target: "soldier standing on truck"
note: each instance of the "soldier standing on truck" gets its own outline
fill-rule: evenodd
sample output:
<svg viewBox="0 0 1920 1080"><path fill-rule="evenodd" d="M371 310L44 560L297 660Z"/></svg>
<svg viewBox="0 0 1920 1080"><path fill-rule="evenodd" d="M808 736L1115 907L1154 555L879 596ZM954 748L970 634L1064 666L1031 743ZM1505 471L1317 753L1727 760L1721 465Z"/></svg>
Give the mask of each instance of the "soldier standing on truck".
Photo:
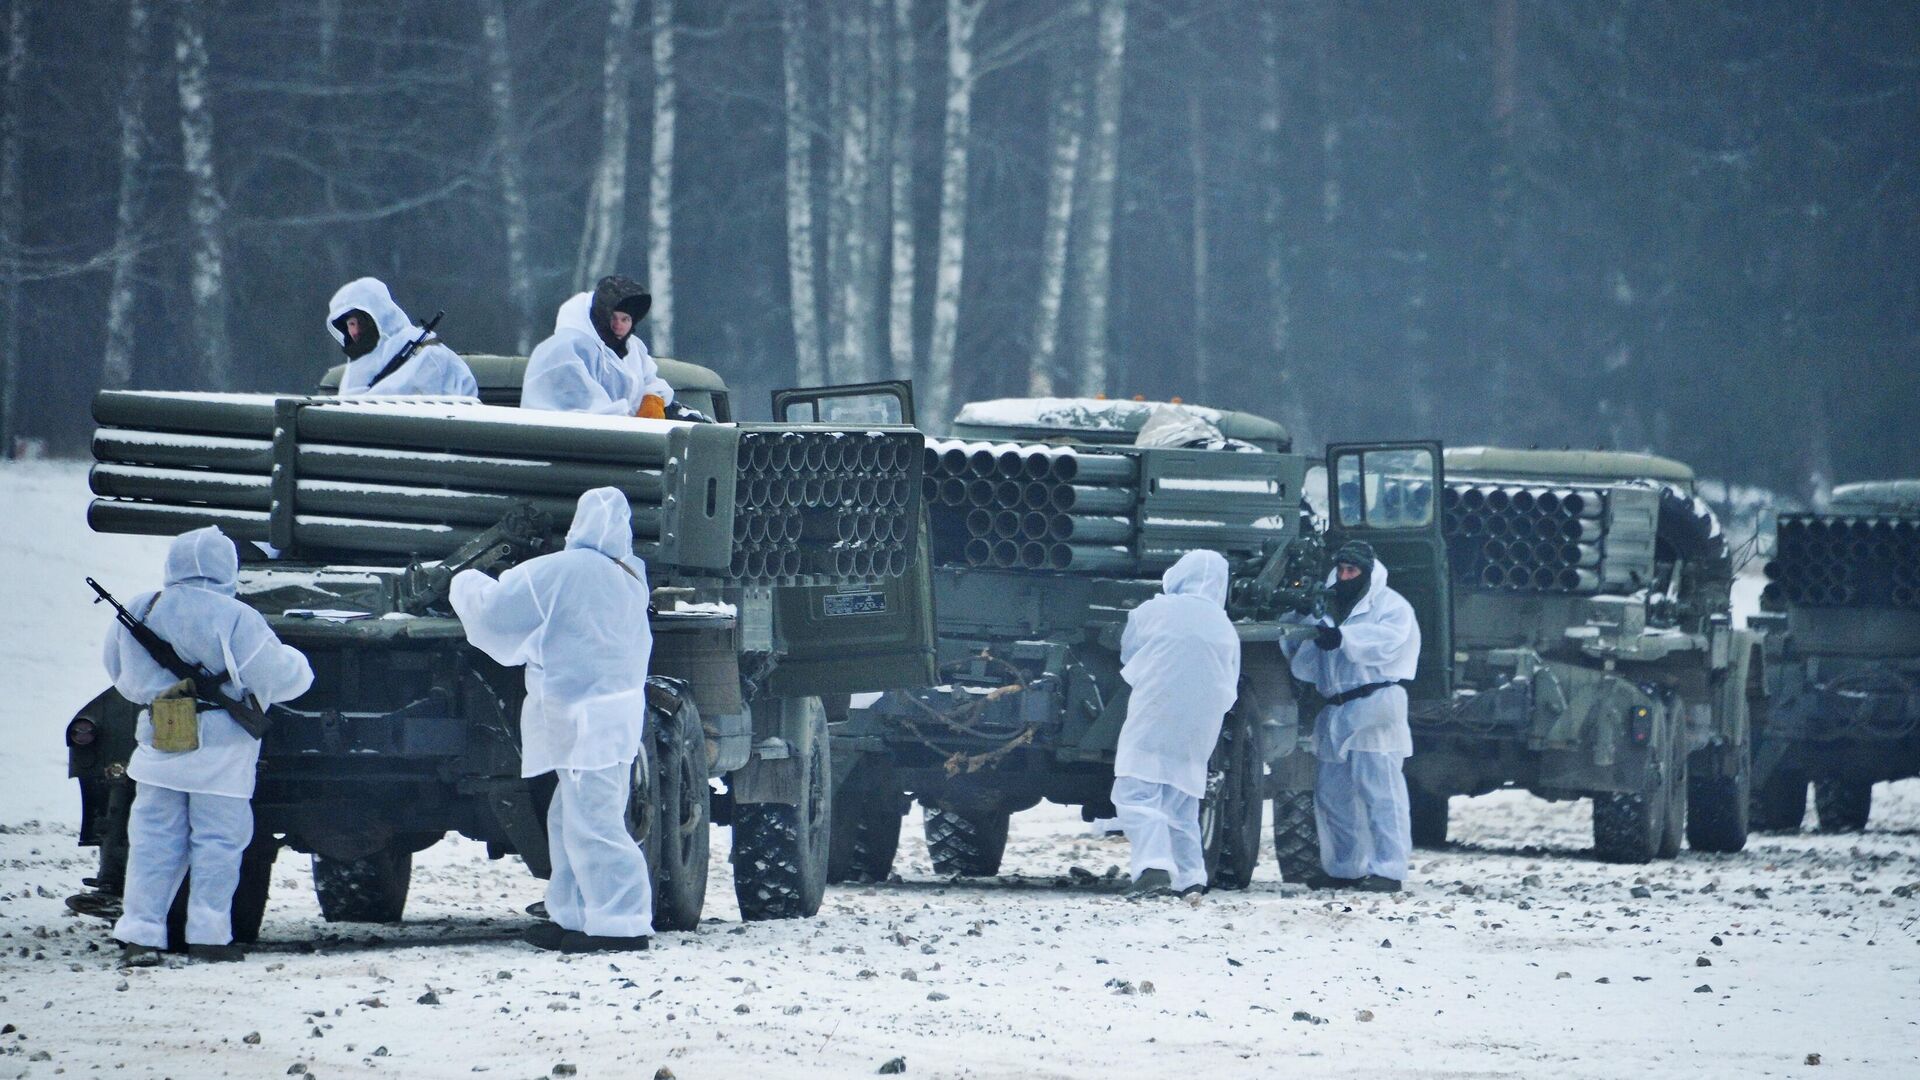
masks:
<svg viewBox="0 0 1920 1080"><path fill-rule="evenodd" d="M116 688L127 700L150 707L141 713L127 774L137 785L128 825L129 849L122 914L112 929L128 965L157 965L168 940L167 913L186 874L191 871L185 937L190 957L212 961L241 960L240 946L233 944L230 914L243 854L253 837L252 798L261 743L226 711L198 700L212 689L236 702L250 698L264 706L299 697L313 681L311 666L299 651L280 642L262 615L236 599L238 558L232 541L211 525L176 537L167 555L163 590L133 599L128 610L185 662L222 680L217 688L201 688L168 668L123 625L117 625L105 644L103 662Z"/></svg>
<svg viewBox="0 0 1920 1080"><path fill-rule="evenodd" d="M674 406L674 389L658 374L658 367L634 327L650 311L651 297L639 283L619 275L602 278L591 293L579 293L567 300L558 310L553 334L534 348L523 376L521 408L662 419L699 418L699 413Z"/></svg>
<svg viewBox="0 0 1920 1080"><path fill-rule="evenodd" d="M1226 714L1237 698L1241 642L1225 610L1230 569L1223 555L1206 549L1184 554L1163 576L1163 592L1130 611L1121 639L1122 676L1131 688L1127 713L1116 748L1112 800L1132 848L1130 898L1200 892L1208 884L1198 814L1205 795L1208 763Z"/></svg>
<svg viewBox="0 0 1920 1080"><path fill-rule="evenodd" d="M1413 753L1405 683L1415 677L1421 639L1413 608L1400 594L1387 587L1388 572L1367 543L1352 540L1335 552L1329 608L1312 640L1284 642L1295 677L1312 683L1326 704L1315 720L1315 753L1318 763L1314 801L1323 875L1308 882L1316 888L1353 888L1373 892L1401 892L1411 849L1410 807L1402 763Z"/></svg>
<svg viewBox="0 0 1920 1080"><path fill-rule="evenodd" d="M478 385L466 363L452 350L416 326L392 298L386 285L376 278L362 277L340 287L329 302L328 329L350 360L341 376L339 394L342 398L369 395L446 395L478 398Z"/></svg>
<svg viewBox="0 0 1920 1080"><path fill-rule="evenodd" d="M521 712L521 774L525 779L555 772L557 785L546 813L551 871L545 902L550 921L530 930L525 939L539 948L570 953L645 950L652 934L653 904L647 860L627 830L625 818L635 757L640 753L652 643L646 564L633 554L631 512L625 496L613 487L589 489L579 498L564 550L527 561L504 572L497 581L478 570L463 570L450 583L449 599L471 644L505 666L526 665L526 693Z"/></svg>

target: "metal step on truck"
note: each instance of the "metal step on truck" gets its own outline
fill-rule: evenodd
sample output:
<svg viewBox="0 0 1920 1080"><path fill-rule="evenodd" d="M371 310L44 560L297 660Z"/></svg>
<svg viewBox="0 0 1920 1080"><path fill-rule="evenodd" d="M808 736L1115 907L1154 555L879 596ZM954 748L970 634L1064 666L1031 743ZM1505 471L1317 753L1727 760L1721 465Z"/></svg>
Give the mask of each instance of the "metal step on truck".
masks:
<svg viewBox="0 0 1920 1080"><path fill-rule="evenodd" d="M469 646L445 596L452 573L471 566L495 573L561 545L579 493L606 484L625 492L654 591L647 737L633 773L627 820L653 868L657 928L687 931L702 917L712 824L731 825L735 896L745 919L812 916L820 904L827 871L832 755L821 698L929 683L934 661L921 505L923 439L881 393L856 422L733 423L726 385L708 368L661 360L680 401L720 421L700 424L519 410L523 358L469 356L484 400L333 397L337 367L316 393L294 396L106 391L96 397L90 523L98 531L164 535L217 524L243 554L239 596L312 661L316 682L304 696L273 711L254 801L257 827L234 906L236 937L257 937L273 861L281 846L311 855L320 909L328 921L401 920L413 856L453 832L481 841L494 859L516 854L536 877L550 873L544 818L553 778L520 778L518 719L523 679ZM82 792L81 843L102 846L101 884L111 893L122 875L135 707L108 689L68 723L69 767ZM846 393L844 415L863 399Z"/></svg>
<svg viewBox="0 0 1920 1080"><path fill-rule="evenodd" d="M1766 630L1769 709L1757 737L1753 811L1755 828L1771 831L1797 831L1805 815L1809 782L1813 788L1819 829L1833 833L1864 830L1871 812L1874 783L1920 776L1920 480L1856 482L1835 488L1825 512L1781 515L1756 625Z"/></svg>

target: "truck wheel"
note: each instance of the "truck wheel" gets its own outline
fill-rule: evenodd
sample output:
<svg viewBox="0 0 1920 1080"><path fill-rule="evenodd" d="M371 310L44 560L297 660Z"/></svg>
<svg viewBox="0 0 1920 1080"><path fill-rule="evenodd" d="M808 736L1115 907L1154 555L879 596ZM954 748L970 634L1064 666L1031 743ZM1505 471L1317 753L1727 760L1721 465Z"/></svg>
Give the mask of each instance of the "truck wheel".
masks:
<svg viewBox="0 0 1920 1080"><path fill-rule="evenodd" d="M628 830L642 845L650 870L655 930L692 931L699 925L706 890L710 844L710 807L704 734L696 708L690 698L683 699L677 716L649 710L650 736L647 740L648 776L636 775L628 812Z"/></svg>
<svg viewBox="0 0 1920 1080"><path fill-rule="evenodd" d="M924 809L924 830L934 870L938 875L993 876L999 873L1008 834L1010 813L1005 811L960 811L928 805Z"/></svg>
<svg viewBox="0 0 1920 1080"><path fill-rule="evenodd" d="M1237 710L1227 715L1214 755L1215 769L1210 771L1208 797L1201 802L1199 823L1210 888L1238 890L1248 888L1259 860L1262 813L1261 787L1264 760L1258 730L1248 717Z"/></svg>
<svg viewBox="0 0 1920 1080"><path fill-rule="evenodd" d="M1280 792L1272 800L1276 863L1285 882L1302 882L1319 873L1321 869L1313 791Z"/></svg>
<svg viewBox="0 0 1920 1080"><path fill-rule="evenodd" d="M1439 849L1447 846L1449 826L1449 797L1428 792L1416 786L1409 785L1409 805L1412 843L1416 848Z"/></svg>
<svg viewBox="0 0 1920 1080"><path fill-rule="evenodd" d="M889 877L896 856L905 808L904 794L899 790L890 764L880 755L863 756L833 792L832 828L827 883L884 881Z"/></svg>
<svg viewBox="0 0 1920 1080"><path fill-rule="evenodd" d="M1748 742L1733 750L1735 762L1733 776L1704 775L1705 770L1691 772L1688 779L1687 842L1695 851L1725 853L1740 852L1744 847L1750 832L1752 797L1752 744Z"/></svg>
<svg viewBox="0 0 1920 1080"><path fill-rule="evenodd" d="M412 857L411 849L393 845L358 859L348 860L334 859L316 853L312 857L312 872L317 899L324 919L329 922L397 923L401 921L409 891Z"/></svg>
<svg viewBox="0 0 1920 1080"><path fill-rule="evenodd" d="M1826 833L1847 833L1864 831L1869 818L1872 800L1872 784L1868 782L1832 780L1821 780L1814 783L1814 793L1819 831Z"/></svg>
<svg viewBox="0 0 1920 1080"><path fill-rule="evenodd" d="M1790 769L1780 768L1765 780L1753 787L1750 808L1750 825L1755 832L1798 832L1804 819L1807 806L1808 777Z"/></svg>
<svg viewBox="0 0 1920 1080"><path fill-rule="evenodd" d="M1663 767L1672 756L1672 739L1670 735L1658 754L1650 754L1639 791L1626 793L1600 793L1593 797L1593 825L1595 853L1603 861L1617 863L1646 863L1658 856L1666 839L1673 769Z"/></svg>
<svg viewBox="0 0 1920 1080"><path fill-rule="evenodd" d="M824 711L816 698L789 700L787 707L809 708L810 748L801 763L801 804L796 806L774 803L736 803L733 808L733 838L731 858L737 899L743 919L751 921L811 917L819 910L826 882L831 823L829 738Z"/></svg>

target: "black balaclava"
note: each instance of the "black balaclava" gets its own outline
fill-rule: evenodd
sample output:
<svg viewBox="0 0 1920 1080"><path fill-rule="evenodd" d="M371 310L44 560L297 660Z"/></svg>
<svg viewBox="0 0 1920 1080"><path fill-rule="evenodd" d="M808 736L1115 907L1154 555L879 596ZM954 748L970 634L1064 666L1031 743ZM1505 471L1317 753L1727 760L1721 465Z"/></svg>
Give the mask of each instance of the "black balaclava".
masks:
<svg viewBox="0 0 1920 1080"><path fill-rule="evenodd" d="M1367 595L1371 582L1371 573L1376 557L1371 546L1363 541L1354 540L1343 544L1334 555L1335 567L1343 564L1357 566L1362 572L1350 580L1336 580L1333 585L1330 608L1337 621L1344 621L1363 596Z"/></svg>
<svg viewBox="0 0 1920 1080"><path fill-rule="evenodd" d="M333 324L342 336L342 350L351 361L371 353L377 346L380 338L377 323L366 311L355 309L342 314ZM348 333L345 320L356 315L362 325L357 339Z"/></svg>
<svg viewBox="0 0 1920 1080"><path fill-rule="evenodd" d="M610 315L617 311L630 315L636 325L650 310L651 298L645 287L630 278L613 275L602 278L594 289L590 305L590 321L602 341L619 354L626 355L628 335L614 335L611 330Z"/></svg>

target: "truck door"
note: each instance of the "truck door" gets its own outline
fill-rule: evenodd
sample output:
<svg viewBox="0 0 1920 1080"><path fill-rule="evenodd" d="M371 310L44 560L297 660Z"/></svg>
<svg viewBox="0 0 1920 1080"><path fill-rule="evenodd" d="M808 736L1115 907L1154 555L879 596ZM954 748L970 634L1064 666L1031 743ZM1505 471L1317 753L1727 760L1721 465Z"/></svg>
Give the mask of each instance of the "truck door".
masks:
<svg viewBox="0 0 1920 1080"><path fill-rule="evenodd" d="M1422 646L1417 675L1408 693L1416 700L1445 700L1450 696L1452 667L1450 580L1439 507L1444 482L1441 444L1434 442L1336 444L1328 447L1327 460L1330 542L1333 548L1351 539L1368 542L1389 571L1389 585L1413 605L1421 629Z"/></svg>
<svg viewBox="0 0 1920 1080"><path fill-rule="evenodd" d="M930 542L925 512L921 505L921 462L915 461L911 470L913 519L920 523L917 551L904 574L856 584L814 587L781 587L772 591L774 647L782 658L769 679L769 689L778 696L835 695L929 686L935 682L935 648L930 569ZM772 401L776 425L820 425L850 429L911 427L914 419L911 384L902 380L775 392Z"/></svg>

